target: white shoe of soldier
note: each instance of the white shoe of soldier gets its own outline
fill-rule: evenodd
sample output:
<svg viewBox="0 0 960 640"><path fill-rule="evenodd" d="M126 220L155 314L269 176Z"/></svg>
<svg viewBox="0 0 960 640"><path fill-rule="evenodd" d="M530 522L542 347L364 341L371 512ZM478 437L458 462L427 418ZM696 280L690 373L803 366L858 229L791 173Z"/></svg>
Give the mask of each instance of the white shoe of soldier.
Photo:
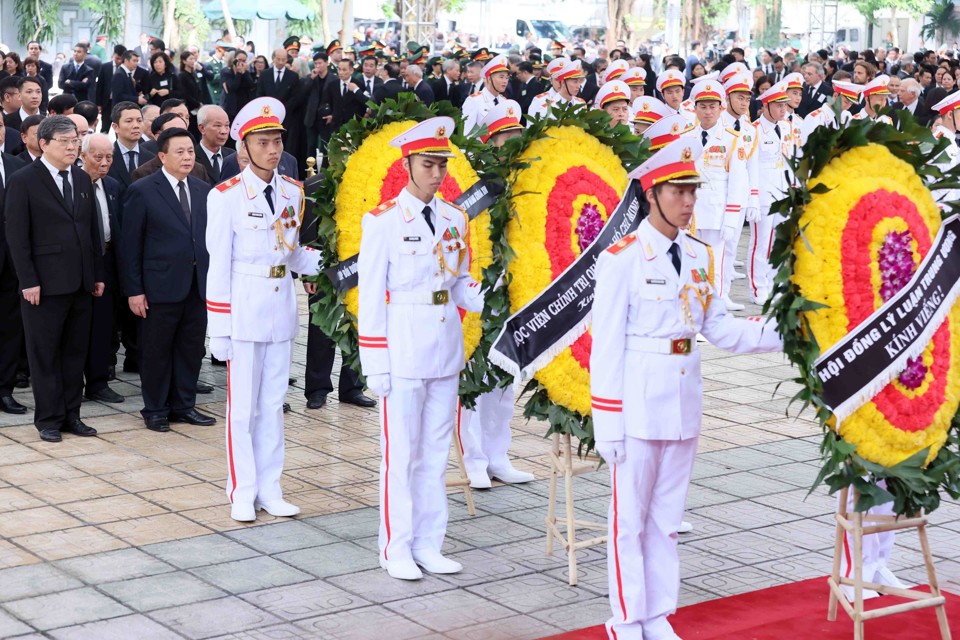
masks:
<svg viewBox="0 0 960 640"><path fill-rule="evenodd" d="M744 273L734 270L731 279L733 280L737 280L744 279L747 277Z"/></svg>
<svg viewBox="0 0 960 640"><path fill-rule="evenodd" d="M740 311L745 309L745 305L738 303L734 301L728 296L724 296L723 300L729 312L730 311Z"/></svg>
<svg viewBox="0 0 960 640"><path fill-rule="evenodd" d="M412 557L387 561L383 559L381 552L380 562L380 566L387 571L390 576L396 579L413 581L422 579L423 575L421 571L417 566Z"/></svg>
<svg viewBox="0 0 960 640"><path fill-rule="evenodd" d="M472 472L468 471L467 474L469 482L469 486L473 489L490 489L492 486L490 477L484 472Z"/></svg>
<svg viewBox="0 0 960 640"><path fill-rule="evenodd" d="M643 640L683 640L675 632L668 621L666 615L642 623Z"/></svg>
<svg viewBox="0 0 960 640"><path fill-rule="evenodd" d="M693 530L693 526L690 522L682 521L677 533L688 533Z"/></svg>
<svg viewBox="0 0 960 640"><path fill-rule="evenodd" d="M854 588L852 586L840 585L841 590L848 602L853 603L855 600ZM876 598L881 595L876 591L868 589L863 589L863 599L866 600Z"/></svg>
<svg viewBox="0 0 960 640"><path fill-rule="evenodd" d="M451 574L460 572L462 569L462 564L444 557L440 552L430 549L415 549L411 551L415 563L428 572L436 574Z"/></svg>
<svg viewBox="0 0 960 640"><path fill-rule="evenodd" d="M741 260L735 260L734 263L734 267L742 267L744 266L744 262Z"/></svg>
<svg viewBox="0 0 960 640"><path fill-rule="evenodd" d="M516 469L511 466L495 469L491 468L489 472L491 477L500 481L506 484L514 484L531 482L536 479L534 475L530 473L521 471Z"/></svg>
<svg viewBox="0 0 960 640"><path fill-rule="evenodd" d="M255 506L257 510L264 510L271 515L277 517L291 517L300 513L300 508L283 500L268 502L256 502Z"/></svg>
<svg viewBox="0 0 960 640"><path fill-rule="evenodd" d="M256 520L256 510L253 504L245 503L234 503L231 508L231 518L236 521L243 522L252 522Z"/></svg>
<svg viewBox="0 0 960 640"><path fill-rule="evenodd" d="M909 586L905 585L887 566L883 566L878 568L874 576L874 582L886 586L902 589L909 589Z"/></svg>

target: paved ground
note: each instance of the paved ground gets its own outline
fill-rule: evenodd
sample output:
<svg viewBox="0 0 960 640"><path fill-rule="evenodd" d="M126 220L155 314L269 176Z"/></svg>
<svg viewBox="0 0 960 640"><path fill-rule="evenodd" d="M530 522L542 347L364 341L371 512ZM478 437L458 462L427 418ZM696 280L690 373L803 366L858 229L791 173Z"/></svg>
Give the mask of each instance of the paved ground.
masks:
<svg viewBox="0 0 960 640"><path fill-rule="evenodd" d="M478 515L467 515L462 492L451 492L451 519L445 551L464 564L463 573L408 583L392 580L376 565L378 414L332 403L320 411L305 411L302 393L304 345L296 347L293 374L301 380L288 394L294 411L287 418L286 496L304 510L296 520L263 517L253 526L231 521L222 488L225 475L222 422L210 429L178 425L166 435L147 431L139 419L138 379L124 373L114 388L129 398L122 406L85 403L82 417L101 432L99 438L66 437L60 445L40 442L30 420L0 414L0 638L166 639L171 638L315 639L443 638L489 640L533 638L601 623L608 615L604 548L582 551L578 587L567 586L565 557L544 554L547 483L545 424L514 419L516 465L539 476L535 483L474 493ZM705 425L687 507L695 531L682 537L683 605L826 574L831 564L834 502L821 489L804 499L817 470L818 429L810 422L783 416L792 385L775 386L792 373L780 355L734 356L704 348ZM932 542L943 584L960 594L960 505L945 503L933 517ZM574 489L583 518L603 518L608 505L608 474L604 470L577 478ZM905 579L923 581L915 534L902 534L892 567ZM225 372L205 365L202 378L218 387L203 410L223 416ZM30 391L17 391L18 400L32 406ZM742 280L735 285L735 298L744 299Z"/></svg>

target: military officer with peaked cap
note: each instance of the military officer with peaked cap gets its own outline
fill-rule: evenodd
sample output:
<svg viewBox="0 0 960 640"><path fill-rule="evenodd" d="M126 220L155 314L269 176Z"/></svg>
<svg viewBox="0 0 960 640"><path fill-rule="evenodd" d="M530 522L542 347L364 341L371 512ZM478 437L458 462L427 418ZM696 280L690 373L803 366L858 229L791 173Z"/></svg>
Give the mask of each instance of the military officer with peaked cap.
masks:
<svg viewBox="0 0 960 640"><path fill-rule="evenodd" d="M464 132L468 136L493 107L506 100L505 92L509 81L509 69L508 60L505 55L498 55L487 62L482 69L484 87L478 92L473 94L466 99L462 108L464 120Z"/></svg>
<svg viewBox="0 0 960 640"><path fill-rule="evenodd" d="M220 184L209 193L206 241L210 257L207 285L208 331L212 355L228 364L228 393L226 413L226 444L228 463L227 494L232 505L231 518L240 521L254 521L260 508L275 516L294 516L300 509L284 500L280 483L284 459L283 408L294 341L299 328L295 282L289 272L315 276L319 271L320 253L298 243L304 200L302 184L276 172L283 149L282 137L285 108L277 99L265 97L252 100L237 115L230 135L243 147L250 163L240 174Z"/></svg>
<svg viewBox="0 0 960 640"><path fill-rule="evenodd" d="M717 346L740 354L782 349L782 342L772 325L731 317L717 294L709 246L681 229L692 221L699 180L696 160L703 151L698 139L680 138L660 150L630 175L639 181L651 211L634 231L602 253L597 263L592 333L594 340L591 356L591 396L597 450L610 466L612 498L608 518L608 582L612 615L606 624L610 640L678 640L666 617L676 610L680 583L677 537L701 427L702 383L696 336L701 333Z"/></svg>
<svg viewBox="0 0 960 640"><path fill-rule="evenodd" d="M361 363L369 388L380 396L381 440L379 562L393 578L413 580L423 577L419 566L432 573L455 573L463 567L440 554L447 524L446 469L456 408L459 376L464 364L464 345L458 308L478 312L483 308L481 287L469 274L468 220L465 211L437 196L451 153L449 138L456 124L450 117L436 117L419 123L390 142L400 150L409 181L396 199L385 202L363 217L359 265L359 348Z"/></svg>

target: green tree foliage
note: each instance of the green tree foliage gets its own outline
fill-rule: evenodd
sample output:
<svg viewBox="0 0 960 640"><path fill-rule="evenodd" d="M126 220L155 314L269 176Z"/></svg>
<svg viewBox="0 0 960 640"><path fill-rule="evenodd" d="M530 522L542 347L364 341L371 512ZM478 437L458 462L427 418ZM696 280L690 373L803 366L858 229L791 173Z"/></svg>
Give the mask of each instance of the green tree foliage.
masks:
<svg viewBox="0 0 960 640"><path fill-rule="evenodd" d="M18 26L17 37L21 44L32 40L43 41L52 41L56 33L62 25L60 14L61 4L60 0L16 0L15 8L18 18Z"/></svg>
<svg viewBox="0 0 960 640"><path fill-rule="evenodd" d="M925 39L942 43L950 36L960 34L960 20L956 15L956 6L952 0L941 0L934 3L924 15L924 25L921 30L921 36Z"/></svg>
<svg viewBox="0 0 960 640"><path fill-rule="evenodd" d="M120 42L124 39L125 25L125 0L81 0L80 7L94 13L94 25L96 32L107 36L110 43Z"/></svg>

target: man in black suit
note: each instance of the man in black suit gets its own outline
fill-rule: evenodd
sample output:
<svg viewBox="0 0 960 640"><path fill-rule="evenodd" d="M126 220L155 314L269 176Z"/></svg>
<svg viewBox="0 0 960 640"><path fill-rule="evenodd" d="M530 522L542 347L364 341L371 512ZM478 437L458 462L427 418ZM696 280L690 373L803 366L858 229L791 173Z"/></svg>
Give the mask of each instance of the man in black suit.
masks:
<svg viewBox="0 0 960 640"><path fill-rule="evenodd" d="M43 116L35 115L27 118L21 124L20 135L24 150L17 156L27 163L31 163L37 159L39 159L42 154L38 137L39 127L43 120Z"/></svg>
<svg viewBox="0 0 960 640"><path fill-rule="evenodd" d="M92 296L102 296L104 288L103 261L98 249L99 235L95 222L96 213L92 185L88 176L75 165L80 145L79 131L68 117L50 116L40 124L39 135L42 157L19 172L7 189L5 208L7 239L23 296L21 306L35 405L34 422L43 440L53 442L61 441L61 430L87 437L97 433L80 420L83 373L91 327Z"/></svg>
<svg viewBox="0 0 960 640"><path fill-rule="evenodd" d="M481 71L484 65L482 62L472 61L465 66L465 78L460 84L456 93L456 98L454 105L461 108L468 97L483 90L484 85L481 74Z"/></svg>
<svg viewBox="0 0 960 640"><path fill-rule="evenodd" d="M83 140L81 154L84 170L90 178L94 189L95 223L99 237L99 247L104 265L104 294L93 301L90 340L84 373L85 379L85 394L88 399L111 403L122 403L125 399L108 386L109 371L115 362L115 353L113 348L115 301L119 294L119 284L116 265L115 243L119 238L119 227L121 196L121 185L107 174L112 163L113 145L108 136L99 133L86 136Z"/></svg>
<svg viewBox="0 0 960 640"><path fill-rule="evenodd" d="M114 146L113 161L108 175L121 183L124 189L128 188L132 182L131 174L134 170L154 157L153 153L145 149L141 148L140 141L143 123L141 109L134 102L120 102L114 105L111 114L111 122L117 138Z"/></svg>
<svg viewBox="0 0 960 640"><path fill-rule="evenodd" d="M922 89L919 83L913 78L902 79L898 94L898 101L893 105L893 109L909 111L922 126L927 126L933 118L933 114L920 97Z"/></svg>
<svg viewBox="0 0 960 640"><path fill-rule="evenodd" d="M17 371L24 339L20 308L20 290L17 277L7 244L4 228L4 196L12 175L27 164L22 160L6 153L0 152L0 410L6 413L17 414L25 414L27 409L13 398L12 393L17 381ZM0 126L0 148L2 148L5 134L4 128Z"/></svg>
<svg viewBox="0 0 960 640"><path fill-rule="evenodd" d="M445 60L442 65L442 75L430 83L434 94L435 101L447 100L453 102L455 99L455 94L460 76L460 64L455 60Z"/></svg>
<svg viewBox="0 0 960 640"><path fill-rule="evenodd" d="M382 86L383 80L376 75L377 67L377 59L372 55L367 55L362 59L361 66L361 74L359 78L359 83L364 94L366 102L374 99L378 87Z"/></svg>
<svg viewBox="0 0 960 640"><path fill-rule="evenodd" d="M398 63L390 62L383 67L387 75L387 79L379 87L375 87L374 100L377 104L381 104L387 99L396 100L399 94L403 89L399 79L400 73L400 68Z"/></svg>
<svg viewBox="0 0 960 640"><path fill-rule="evenodd" d="M541 85L539 80L534 73L533 64L528 61L522 61L518 66L517 78L520 80L520 88L516 100L525 115L528 111L533 99L540 93ZM525 121L522 117L520 122L525 123Z"/></svg>
<svg viewBox="0 0 960 640"><path fill-rule="evenodd" d="M21 107L20 93L18 84L19 78L15 76L7 76L0 79L0 112L2 115L4 124L9 127L17 128L20 125L11 124L10 117L16 117Z"/></svg>
<svg viewBox="0 0 960 640"><path fill-rule="evenodd" d="M205 352L206 312L205 302L206 280L209 258L205 243L207 197L210 185L189 175L195 162L193 138L185 128L164 130L158 138L162 170L136 182L125 193L119 250L120 278L131 309L141 319L141 384L144 407L141 413L148 429L161 432L170 431L169 422L181 422L203 426L215 425L216 419L195 410L198 377Z"/></svg>
<svg viewBox="0 0 960 640"><path fill-rule="evenodd" d="M142 81L148 74L139 64L139 57L135 51L129 50L123 54L121 65L112 76L110 88L112 104L118 104L122 102L131 102L142 107L148 102L142 91ZM110 114L105 110L104 114Z"/></svg>
<svg viewBox="0 0 960 640"><path fill-rule="evenodd" d="M833 94L832 88L825 82L825 72L823 66L817 62L811 62L802 66L801 71L804 77L803 95L799 106L796 110L797 114L804 118L810 113L825 105L829 105L829 99Z"/></svg>
<svg viewBox="0 0 960 640"><path fill-rule="evenodd" d="M97 75L94 101L100 109L101 119L101 133L107 133L111 125L109 118L113 102L112 95L112 82L115 75L121 68L123 58L126 48L119 44L114 47L112 59L102 64Z"/></svg>
<svg viewBox="0 0 960 640"><path fill-rule="evenodd" d="M27 46L28 56L38 59L38 75L42 77L46 82L48 88L53 87L53 80L52 65L41 59L42 48L39 42L35 41L30 41Z"/></svg>
<svg viewBox="0 0 960 640"><path fill-rule="evenodd" d="M230 122L226 113L221 107L214 105L205 105L198 110L197 117L198 127L201 133L201 140L195 147L195 155L197 163L204 167L210 179L211 186L220 183L224 160L228 157L235 154L235 150L224 146L230 134Z"/></svg>
<svg viewBox="0 0 960 640"><path fill-rule="evenodd" d="M77 43L73 51L73 60L64 64L60 71L58 85L64 93L73 95L78 101L87 100L91 88L95 81L94 68L86 63L87 50L83 43Z"/></svg>
<svg viewBox="0 0 960 640"><path fill-rule="evenodd" d="M329 106L329 115L324 116L324 122L331 125L335 132L346 122L353 118L362 118L366 110L365 102L366 97L359 86L352 81L353 65L351 61L344 59L337 66L337 80L328 84L321 100L321 110L325 106Z"/></svg>
<svg viewBox="0 0 960 640"><path fill-rule="evenodd" d="M406 75L406 80L411 89L407 90L414 93L420 101L429 107L434 101L434 95L432 90L427 82L423 80L423 71L420 66L411 64L407 66Z"/></svg>
<svg viewBox="0 0 960 640"><path fill-rule="evenodd" d="M288 101L299 83L299 78L296 72L288 68L288 55L285 49L279 48L273 51L272 66L262 72L257 84L257 97L273 97L284 103Z"/></svg>
<svg viewBox="0 0 960 640"><path fill-rule="evenodd" d="M307 86L308 97L305 109L304 121L308 143L307 151L309 156L318 148L326 155L325 148L332 132L332 127L324 121L324 116L329 114L321 110L321 103L326 85L337 80L337 75L330 69L329 56L325 51L318 51L313 56L314 67L309 78L305 79Z"/></svg>

